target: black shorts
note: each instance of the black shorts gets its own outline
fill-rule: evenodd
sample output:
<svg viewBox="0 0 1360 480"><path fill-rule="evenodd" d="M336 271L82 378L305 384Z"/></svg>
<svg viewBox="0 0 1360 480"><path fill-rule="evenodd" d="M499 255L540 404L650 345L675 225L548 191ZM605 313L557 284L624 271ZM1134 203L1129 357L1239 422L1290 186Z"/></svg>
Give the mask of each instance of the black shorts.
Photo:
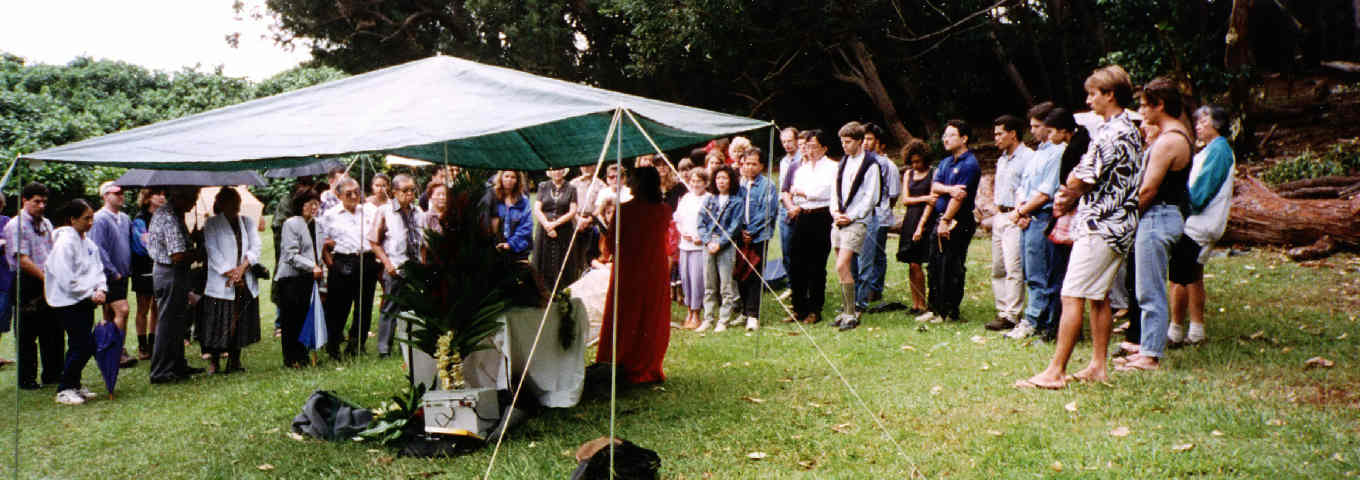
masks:
<svg viewBox="0 0 1360 480"><path fill-rule="evenodd" d="M1169 263L1169 281L1174 284L1187 285L1200 281L1203 277L1203 265L1199 263L1198 258L1202 249L1200 245L1188 236L1183 235L1176 243L1172 245Z"/></svg>
<svg viewBox="0 0 1360 480"><path fill-rule="evenodd" d="M109 276L106 277L107 290L105 296L105 302L110 303L122 300L126 300L128 295L128 278L126 277L116 280Z"/></svg>
<svg viewBox="0 0 1360 480"><path fill-rule="evenodd" d="M131 290L141 296L145 296L149 298L154 295L154 288L151 274L153 265L149 257L143 256L133 255L132 260Z"/></svg>

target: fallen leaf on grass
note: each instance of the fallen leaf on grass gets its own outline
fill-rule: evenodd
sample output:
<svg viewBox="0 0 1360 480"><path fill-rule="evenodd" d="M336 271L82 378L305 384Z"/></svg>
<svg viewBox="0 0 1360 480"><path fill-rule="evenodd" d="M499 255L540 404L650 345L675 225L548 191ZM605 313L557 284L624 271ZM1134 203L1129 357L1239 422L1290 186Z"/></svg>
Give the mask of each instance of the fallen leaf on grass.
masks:
<svg viewBox="0 0 1360 480"><path fill-rule="evenodd" d="M985 338L981 336L976 335L969 338L972 342L977 344L982 345L986 343L986 338Z"/></svg>
<svg viewBox="0 0 1360 480"><path fill-rule="evenodd" d="M830 427L833 431L844 434L852 432L853 423L844 423Z"/></svg>
<svg viewBox="0 0 1360 480"><path fill-rule="evenodd" d="M304 441L305 437L302 435L298 433L294 432L289 432L288 435L291 438L297 441Z"/></svg>
<svg viewBox="0 0 1360 480"><path fill-rule="evenodd" d="M265 463L267 464L262 464L256 467L260 470L263 471L272 471L275 467L271 464Z"/></svg>
<svg viewBox="0 0 1360 480"><path fill-rule="evenodd" d="M741 398L748 402L756 404L763 404L766 400L756 397L749 396L745 396Z"/></svg>
<svg viewBox="0 0 1360 480"><path fill-rule="evenodd" d="M1334 366L1334 362L1323 357L1317 356L1318 357L1313 357L1305 361L1305 369L1318 368L1330 368Z"/></svg>
<svg viewBox="0 0 1360 480"><path fill-rule="evenodd" d="M1222 432L1218 430L1214 430L1211 432L1211 436L1219 437L1224 436L1224 432Z"/></svg>
<svg viewBox="0 0 1360 480"><path fill-rule="evenodd" d="M281 431L281 427L275 427L266 431L265 433L277 433Z"/></svg>
<svg viewBox="0 0 1360 480"><path fill-rule="evenodd" d="M1257 330L1259 331L1255 332L1248 336L1248 339L1253 340L1259 339L1264 336L1265 333L1264 330Z"/></svg>
<svg viewBox="0 0 1360 480"><path fill-rule="evenodd" d="M1336 336L1336 340L1343 340L1348 337L1348 333L1343 333L1337 337Z"/></svg>
<svg viewBox="0 0 1360 480"><path fill-rule="evenodd" d="M796 463L805 470L812 470L816 465L816 460L806 460L804 461L800 461Z"/></svg>
<svg viewBox="0 0 1360 480"><path fill-rule="evenodd" d="M1338 452L1339 453L1335 453L1332 457L1333 460L1339 462L1344 462L1344 458L1342 454Z"/></svg>
<svg viewBox="0 0 1360 480"><path fill-rule="evenodd" d="M746 455L748 458L754 460L758 460L766 458L767 454L764 452L752 452Z"/></svg>
<svg viewBox="0 0 1360 480"><path fill-rule="evenodd" d="M1078 410L1076 400L1064 405L1064 409L1070 412L1075 412Z"/></svg>
<svg viewBox="0 0 1360 480"><path fill-rule="evenodd" d="M982 371L986 371L990 369L990 365L984 362L981 366L980 369Z"/></svg>
<svg viewBox="0 0 1360 480"><path fill-rule="evenodd" d="M1062 472L1063 470L1063 466L1061 462L1057 461L1054 461L1050 466L1051 469L1056 472Z"/></svg>
<svg viewBox="0 0 1360 480"><path fill-rule="evenodd" d="M1131 432L1129 428L1124 426L1119 426L1108 433L1112 436L1119 437L1123 437L1128 436Z"/></svg>
<svg viewBox="0 0 1360 480"><path fill-rule="evenodd" d="M937 385L933 386L930 390L930 394L933 395L938 395L941 391L943 386Z"/></svg>
<svg viewBox="0 0 1360 480"><path fill-rule="evenodd" d="M1272 419L1268 421L1267 420L1267 425L1274 426L1282 426L1286 424L1283 420L1276 418L1277 419Z"/></svg>
<svg viewBox="0 0 1360 480"><path fill-rule="evenodd" d="M908 351L916 351L916 348L910 345L905 344L900 347L901 350Z"/></svg>
<svg viewBox="0 0 1360 480"><path fill-rule="evenodd" d="M389 465L394 461L394 457L385 455L375 458L374 463L381 465Z"/></svg>
<svg viewBox="0 0 1360 480"><path fill-rule="evenodd" d="M1172 451L1173 452L1179 453L1188 451L1194 448L1196 444L1190 443L1174 445L1173 444Z"/></svg>
<svg viewBox="0 0 1360 480"><path fill-rule="evenodd" d="M987 430L986 434L987 433L993 436L1001 436L1003 433L1001 431L993 430Z"/></svg>

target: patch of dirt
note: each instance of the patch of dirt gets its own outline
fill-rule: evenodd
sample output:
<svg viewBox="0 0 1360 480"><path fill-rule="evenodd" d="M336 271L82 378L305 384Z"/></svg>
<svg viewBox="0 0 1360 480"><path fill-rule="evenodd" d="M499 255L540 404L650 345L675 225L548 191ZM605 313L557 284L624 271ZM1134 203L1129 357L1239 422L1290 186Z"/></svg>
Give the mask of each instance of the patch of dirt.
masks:
<svg viewBox="0 0 1360 480"><path fill-rule="evenodd" d="M1334 407L1355 409L1360 410L1360 384L1352 382L1340 384L1308 383L1297 387L1295 399L1300 403L1311 405L1321 408L1329 408Z"/></svg>
<svg viewBox="0 0 1360 480"><path fill-rule="evenodd" d="M1339 82L1322 75L1289 76L1277 75L1266 78L1257 90L1258 106L1262 111L1258 116L1256 136L1263 160L1243 165L1248 173L1257 176L1276 162L1296 156L1307 150L1323 151L1340 139L1360 138L1360 84Z"/></svg>

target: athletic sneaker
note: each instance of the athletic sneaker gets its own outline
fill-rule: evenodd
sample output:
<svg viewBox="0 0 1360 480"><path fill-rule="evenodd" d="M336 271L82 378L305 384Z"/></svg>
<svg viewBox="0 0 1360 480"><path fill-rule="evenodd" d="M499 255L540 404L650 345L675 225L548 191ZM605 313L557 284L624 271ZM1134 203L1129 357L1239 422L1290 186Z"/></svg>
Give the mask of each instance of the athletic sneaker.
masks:
<svg viewBox="0 0 1360 480"><path fill-rule="evenodd" d="M720 320L716 322L716 324L713 330L714 333L719 333L725 331L727 328L728 323Z"/></svg>
<svg viewBox="0 0 1360 480"><path fill-rule="evenodd" d="M743 315L738 315L733 318L733 320L727 323L730 326L738 326L745 325L747 317Z"/></svg>
<svg viewBox="0 0 1360 480"><path fill-rule="evenodd" d="M1185 332L1182 326L1173 322L1168 326L1167 337L1167 341L1172 344L1178 344L1185 341Z"/></svg>
<svg viewBox="0 0 1360 480"><path fill-rule="evenodd" d="M1207 339L1203 324L1191 322L1188 331L1188 333L1185 339L1187 343L1194 344L1204 343Z"/></svg>
<svg viewBox="0 0 1360 480"><path fill-rule="evenodd" d="M711 319L706 319L693 331L698 332L703 332L707 330L712 326L713 322Z"/></svg>
<svg viewBox="0 0 1360 480"><path fill-rule="evenodd" d="M1023 321L1005 334L1005 338L1015 339L1017 340L1027 338L1035 333L1035 328L1028 320Z"/></svg>
<svg viewBox="0 0 1360 480"><path fill-rule="evenodd" d="M745 323L745 327L747 331L756 331L759 327L758 317L746 317Z"/></svg>
<svg viewBox="0 0 1360 480"><path fill-rule="evenodd" d="M933 311L928 311L916 317L915 320L918 322L924 322L939 323L939 318Z"/></svg>
<svg viewBox="0 0 1360 480"><path fill-rule="evenodd" d="M76 391L83 399L88 400L96 398L99 395L93 392L92 392L85 387L81 386Z"/></svg>
<svg viewBox="0 0 1360 480"><path fill-rule="evenodd" d="M68 390L63 390L56 395L55 400L58 403L69 405L82 405L85 401L85 400L76 389L66 389Z"/></svg>

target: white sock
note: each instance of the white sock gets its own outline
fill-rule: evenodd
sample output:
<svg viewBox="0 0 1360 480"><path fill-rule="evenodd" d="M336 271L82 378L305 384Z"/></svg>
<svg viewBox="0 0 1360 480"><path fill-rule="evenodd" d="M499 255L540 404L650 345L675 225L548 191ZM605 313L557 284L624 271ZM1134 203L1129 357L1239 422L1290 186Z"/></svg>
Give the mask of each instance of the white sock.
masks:
<svg viewBox="0 0 1360 480"><path fill-rule="evenodd" d="M1185 339L1185 333L1181 324L1171 322L1168 328L1167 336L1167 340L1173 343L1182 343Z"/></svg>
<svg viewBox="0 0 1360 480"><path fill-rule="evenodd" d="M1200 342L1205 341L1206 337L1203 323L1197 323L1191 322L1188 330L1187 340L1191 342Z"/></svg>

